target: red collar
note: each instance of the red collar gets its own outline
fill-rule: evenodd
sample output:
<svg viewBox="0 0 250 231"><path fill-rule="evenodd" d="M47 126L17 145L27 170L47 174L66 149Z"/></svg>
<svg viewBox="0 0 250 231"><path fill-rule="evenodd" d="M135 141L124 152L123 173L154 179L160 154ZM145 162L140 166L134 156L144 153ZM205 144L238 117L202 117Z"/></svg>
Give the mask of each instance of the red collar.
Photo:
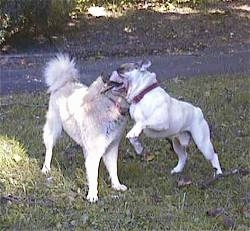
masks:
<svg viewBox="0 0 250 231"><path fill-rule="evenodd" d="M154 83L143 90L136 96L133 98L132 102L135 103L139 103L144 96L149 92L155 88L159 86L158 82L156 82Z"/></svg>

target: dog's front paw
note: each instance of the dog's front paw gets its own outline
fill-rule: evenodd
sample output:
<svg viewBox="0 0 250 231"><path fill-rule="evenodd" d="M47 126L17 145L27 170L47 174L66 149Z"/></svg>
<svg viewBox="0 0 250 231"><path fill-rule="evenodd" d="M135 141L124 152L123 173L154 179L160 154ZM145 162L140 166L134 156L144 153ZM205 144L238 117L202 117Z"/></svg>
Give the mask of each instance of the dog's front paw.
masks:
<svg viewBox="0 0 250 231"><path fill-rule="evenodd" d="M217 169L218 168L214 168L214 177L223 175L221 168Z"/></svg>
<svg viewBox="0 0 250 231"><path fill-rule="evenodd" d="M98 201L98 197L97 194L93 194L89 193L88 192L87 199L90 203L94 203Z"/></svg>
<svg viewBox="0 0 250 231"><path fill-rule="evenodd" d="M140 155L142 154L144 148L143 147L139 139L137 138L139 137L132 137L134 138L129 138L130 143L132 144L137 154Z"/></svg>
<svg viewBox="0 0 250 231"><path fill-rule="evenodd" d="M174 168L171 170L171 174L174 174L179 173L183 170L178 168L174 167L176 168Z"/></svg>
<svg viewBox="0 0 250 231"><path fill-rule="evenodd" d="M45 165L44 165L41 171L43 174L48 174L50 171L50 167L48 167Z"/></svg>
<svg viewBox="0 0 250 231"><path fill-rule="evenodd" d="M127 186L126 186L122 184L117 184L119 185L112 185L112 188L118 191L126 191L127 190Z"/></svg>

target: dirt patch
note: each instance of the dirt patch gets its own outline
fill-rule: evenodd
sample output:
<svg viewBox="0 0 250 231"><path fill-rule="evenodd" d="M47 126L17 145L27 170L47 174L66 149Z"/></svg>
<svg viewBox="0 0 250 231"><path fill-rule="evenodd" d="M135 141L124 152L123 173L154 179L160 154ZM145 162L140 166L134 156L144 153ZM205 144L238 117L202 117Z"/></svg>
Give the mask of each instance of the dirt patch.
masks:
<svg viewBox="0 0 250 231"><path fill-rule="evenodd" d="M191 52L192 53L199 51L216 50L219 48L226 51L242 48L250 45L250 3L246 0L241 1L223 2L213 4L205 4L196 9L192 8L170 8L166 9L149 7L146 9L140 6L126 10L123 14L107 17L94 17L87 15L83 15L70 21L61 34L51 36L49 40L37 38L37 46L32 42L32 49L36 52L40 50L48 50L48 46L50 50L67 52L77 57L86 58L92 57L97 58L105 56L136 56L158 54ZM15 43L10 44L15 52L22 51L29 48L28 44L22 41L21 47L16 40Z"/></svg>
<svg viewBox="0 0 250 231"><path fill-rule="evenodd" d="M235 4L229 3L219 7L215 6L206 8L206 10L198 10L193 13L173 13L165 12L163 13L146 9L129 10L125 15L117 18L98 18L88 17L80 22L77 29L73 28L69 29L65 32L62 49L66 51L70 51L82 57L91 56L113 56L120 55L125 56L130 55L135 55L191 52L202 51L216 47L226 47L229 49L236 46L243 46L250 43L249 39L250 35L250 18L242 8L235 8Z"/></svg>

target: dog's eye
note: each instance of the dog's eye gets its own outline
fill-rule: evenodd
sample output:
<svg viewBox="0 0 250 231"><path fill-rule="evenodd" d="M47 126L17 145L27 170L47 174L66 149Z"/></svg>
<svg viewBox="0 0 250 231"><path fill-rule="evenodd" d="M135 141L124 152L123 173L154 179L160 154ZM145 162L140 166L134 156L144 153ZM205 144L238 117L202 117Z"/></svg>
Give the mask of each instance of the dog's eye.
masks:
<svg viewBox="0 0 250 231"><path fill-rule="evenodd" d="M134 64L134 69L138 70L140 67L141 66L137 63Z"/></svg>
<svg viewBox="0 0 250 231"><path fill-rule="evenodd" d="M124 73L125 72L125 68L123 67L121 67L117 69L117 72L119 75Z"/></svg>

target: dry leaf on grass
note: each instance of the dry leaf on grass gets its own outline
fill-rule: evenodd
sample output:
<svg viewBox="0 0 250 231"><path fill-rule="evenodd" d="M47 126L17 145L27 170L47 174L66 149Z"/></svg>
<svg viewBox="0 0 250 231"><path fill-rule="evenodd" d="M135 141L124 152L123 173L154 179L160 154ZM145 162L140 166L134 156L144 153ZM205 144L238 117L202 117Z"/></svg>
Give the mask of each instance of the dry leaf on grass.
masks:
<svg viewBox="0 0 250 231"><path fill-rule="evenodd" d="M235 222L233 218L232 217L224 216L222 220L222 222L223 226L227 229L231 229L235 227Z"/></svg>
<svg viewBox="0 0 250 231"><path fill-rule="evenodd" d="M143 155L143 160L148 161L150 161L154 159L155 157L155 155L151 153L147 152Z"/></svg>
<svg viewBox="0 0 250 231"><path fill-rule="evenodd" d="M180 179L178 181L178 187L183 187L188 186L192 184L192 182L190 178L185 176L184 176L180 177Z"/></svg>
<svg viewBox="0 0 250 231"><path fill-rule="evenodd" d="M209 216L213 217L217 217L223 214L224 212L224 208L220 207L214 207L216 208L211 208L208 210L207 210L206 214Z"/></svg>

